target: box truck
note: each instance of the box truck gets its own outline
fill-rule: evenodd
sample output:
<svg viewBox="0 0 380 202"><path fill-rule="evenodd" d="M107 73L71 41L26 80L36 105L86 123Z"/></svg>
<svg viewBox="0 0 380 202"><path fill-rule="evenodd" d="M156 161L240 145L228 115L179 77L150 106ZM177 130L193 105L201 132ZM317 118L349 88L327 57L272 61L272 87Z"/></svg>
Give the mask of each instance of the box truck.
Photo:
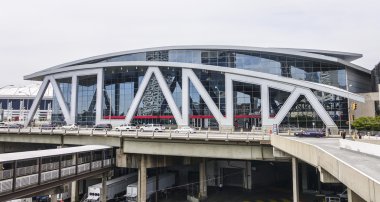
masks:
<svg viewBox="0 0 380 202"><path fill-rule="evenodd" d="M110 180L109 179L106 183L107 194L106 199L109 200L113 199L119 194L126 190L124 188L131 184L137 182L137 180L138 176L136 172ZM100 183L88 187L88 194L87 198L84 202L90 202L99 201L101 196L102 183Z"/></svg>
<svg viewBox="0 0 380 202"><path fill-rule="evenodd" d="M159 182L158 191L162 191L166 189L175 185L175 173L166 173L164 174L160 174L159 177ZM127 190L125 195L128 202L137 202L138 184L137 182L127 186ZM156 176L154 176L147 179L146 192L146 199L149 200L151 196L155 193L156 189Z"/></svg>

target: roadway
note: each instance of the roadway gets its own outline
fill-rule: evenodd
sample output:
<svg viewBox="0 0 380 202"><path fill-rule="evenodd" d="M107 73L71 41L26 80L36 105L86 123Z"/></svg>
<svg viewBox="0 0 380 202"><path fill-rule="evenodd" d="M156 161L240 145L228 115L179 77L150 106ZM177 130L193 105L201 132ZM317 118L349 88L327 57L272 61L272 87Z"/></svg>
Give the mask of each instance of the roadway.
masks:
<svg viewBox="0 0 380 202"><path fill-rule="evenodd" d="M290 139L301 142L313 145L318 147L324 150L332 155L336 158L358 170L366 175L371 177L380 182L380 158L368 155L358 152L348 150L339 148L339 138L309 138L287 137Z"/></svg>

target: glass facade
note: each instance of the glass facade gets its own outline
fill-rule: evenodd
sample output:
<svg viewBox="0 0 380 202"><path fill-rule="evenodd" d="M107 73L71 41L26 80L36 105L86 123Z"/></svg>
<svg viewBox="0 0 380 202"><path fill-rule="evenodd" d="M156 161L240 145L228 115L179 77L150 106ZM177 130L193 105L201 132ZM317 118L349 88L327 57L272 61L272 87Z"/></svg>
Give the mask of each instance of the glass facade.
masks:
<svg viewBox="0 0 380 202"><path fill-rule="evenodd" d="M234 126L236 128L250 129L253 127L257 127L261 126L261 89L260 85L257 85L239 82L233 82L234 106L234 121L235 119Z"/></svg>
<svg viewBox="0 0 380 202"><path fill-rule="evenodd" d="M241 69L267 73L280 76L330 85L343 89L347 88L347 81L359 83L353 87L358 89L363 88L363 84L346 77L346 66L337 63L297 56L272 53L237 50L173 50L151 51L123 55L95 60L81 64L129 61L161 61L202 64ZM102 89L97 89L97 75L78 77L78 97L76 122L81 125L95 125L96 92L99 90L103 92L101 116L103 120L124 120L146 73L148 67L119 66L103 68L104 78L104 84ZM249 130L253 127L261 127L261 89L259 85L237 82L233 82L234 128L241 128ZM132 120L136 124L154 123L175 126L176 122L154 74L149 82ZM281 126L288 127L302 127L307 128L322 127L323 123L305 97L301 96L286 116ZM225 92L225 76L223 72L192 69L224 117L226 115ZM214 116L196 89L192 82L189 82L189 115L190 125L203 128L215 128L219 127ZM347 127L348 116L347 111L347 99L330 94L314 91L314 93L338 127ZM182 68L166 67L159 68L167 84L178 109L182 112ZM275 117L291 93L269 87L269 113L271 117ZM61 90L66 104L70 106L71 92L71 79L61 79L57 81ZM63 122L63 116L55 97L53 103L53 122ZM3 108L8 106L0 100L1 105Z"/></svg>
<svg viewBox="0 0 380 202"><path fill-rule="evenodd" d="M217 122L215 118L209 109L204 100L200 95L191 81L189 86L190 102L190 113L189 111L190 119L190 124L195 127L208 128L215 128L219 127ZM225 115L225 81L224 76L221 72L217 72L204 70L193 70L196 75L211 98L218 108L219 108L222 115Z"/></svg>
<svg viewBox="0 0 380 202"><path fill-rule="evenodd" d="M56 80L57 84L59 87L64 100L67 107L70 109L71 95L71 87L72 79L70 78L66 78L62 79L58 79ZM64 125L65 123L64 117L61 109L58 103L57 97L56 96L54 92L53 91L54 95L53 97L52 116L52 122L59 125Z"/></svg>
<svg viewBox="0 0 380 202"><path fill-rule="evenodd" d="M269 99L270 103L269 104L270 108L269 109L269 113L271 117L275 117L279 111L290 95L292 93L284 91L272 88L269 88Z"/></svg>
<svg viewBox="0 0 380 202"><path fill-rule="evenodd" d="M329 85L344 89L346 89L346 66L338 63L297 56L274 53L247 51L233 50L164 50L160 51L152 51L122 55L88 62L86 64L108 62L133 61L166 61L171 62L194 63L198 64L211 65L243 69L272 74L297 79L320 83Z"/></svg>
<svg viewBox="0 0 380 202"><path fill-rule="evenodd" d="M81 125L91 126L95 124L96 110L95 112L96 102L96 93L98 89L96 88L97 86L97 77L96 75L92 75L90 76L82 76L78 77L78 87L77 91L78 95L77 100L77 111L76 122Z"/></svg>
<svg viewBox="0 0 380 202"><path fill-rule="evenodd" d="M135 96L139 88L139 86L145 75L147 68L145 67L116 67L112 68L104 68L104 84L103 95L103 119L124 119Z"/></svg>
<svg viewBox="0 0 380 202"><path fill-rule="evenodd" d="M286 116L281 124L281 126L288 128L320 128L324 127L324 123L319 117L315 110L303 95L301 95ZM348 118L347 103L347 99L342 97L331 94L313 90L313 92L335 123L339 128L348 128Z"/></svg>
<svg viewBox="0 0 380 202"><path fill-rule="evenodd" d="M128 111L134 97L146 72L147 67L116 67L114 68L108 68L104 69L105 75L103 105L103 119L124 119ZM147 86L134 117L134 122L141 124L149 123L172 124L176 124L170 108L159 86L157 79L153 75ZM213 126L217 127L217 123L212 114L199 94L191 82L189 88L190 94L190 113L191 124L198 127ZM204 71L195 69L195 73L201 81L213 100L221 109L222 114L225 115L224 80L224 75L219 72ZM164 67L160 68L174 100L179 110L182 111L182 72L180 68ZM152 54L152 57L164 57L166 56ZM211 120L203 120L206 118ZM200 122L198 119L202 119Z"/></svg>
<svg viewBox="0 0 380 202"><path fill-rule="evenodd" d="M124 120L127 113L145 75L148 67L113 67L104 69L104 89L98 89L103 91L102 110L102 116L103 120L112 119ZM259 85L237 82L233 82L234 122L235 127L249 130L253 127L261 127L261 90ZM169 106L154 75L150 79L133 118L133 122L139 124L153 123L171 125L175 125L176 123ZM88 76L78 77L78 97L76 122L81 125L95 125L96 88L97 76ZM305 127L309 128L323 126L322 122L312 107L304 97L300 97L280 126L285 127ZM225 95L225 77L223 73L211 71L194 69L194 72L224 117L226 112ZM190 108L189 115L190 125L202 128L218 128L218 123L191 81L189 85ZM317 91L313 91L316 96L338 126L344 128L348 119L347 112L347 100L337 96ZM167 84L178 109L182 111L182 72L180 68L166 67L161 67L160 70ZM291 93L269 87L270 116L274 118ZM67 106L69 106L71 96L71 79L61 79L57 80ZM53 122L63 124L64 118L55 97L53 103ZM163 57L161 54L154 57Z"/></svg>

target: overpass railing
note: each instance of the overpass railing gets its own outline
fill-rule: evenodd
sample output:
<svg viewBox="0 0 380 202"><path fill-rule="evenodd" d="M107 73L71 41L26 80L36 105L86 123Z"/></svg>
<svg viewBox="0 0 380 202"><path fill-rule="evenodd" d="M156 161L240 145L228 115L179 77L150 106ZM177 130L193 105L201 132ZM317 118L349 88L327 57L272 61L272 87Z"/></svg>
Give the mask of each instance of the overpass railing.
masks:
<svg viewBox="0 0 380 202"><path fill-rule="evenodd" d="M142 132L138 130L130 131L100 130L87 129L73 130L53 129L53 128L46 130L42 130L39 128L0 128L0 134L22 134L55 135L71 135L102 136L118 137L141 138L145 138L172 139L200 140L208 141L209 140L232 141L243 141L248 142L253 141L270 140L270 136L269 132L265 132L258 130L247 132L231 132L209 131L195 131L194 133L186 132L177 132L174 130L165 130L161 132L154 131L150 132Z"/></svg>

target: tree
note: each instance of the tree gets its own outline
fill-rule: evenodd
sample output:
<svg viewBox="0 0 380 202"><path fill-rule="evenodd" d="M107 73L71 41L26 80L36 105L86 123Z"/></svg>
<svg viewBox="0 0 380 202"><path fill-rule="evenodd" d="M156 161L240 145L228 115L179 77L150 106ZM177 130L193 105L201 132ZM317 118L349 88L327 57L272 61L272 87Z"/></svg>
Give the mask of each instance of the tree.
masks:
<svg viewBox="0 0 380 202"><path fill-rule="evenodd" d="M378 117L361 117L356 119L352 124L353 127L358 130L372 130L376 131L380 130L380 116L376 116Z"/></svg>

